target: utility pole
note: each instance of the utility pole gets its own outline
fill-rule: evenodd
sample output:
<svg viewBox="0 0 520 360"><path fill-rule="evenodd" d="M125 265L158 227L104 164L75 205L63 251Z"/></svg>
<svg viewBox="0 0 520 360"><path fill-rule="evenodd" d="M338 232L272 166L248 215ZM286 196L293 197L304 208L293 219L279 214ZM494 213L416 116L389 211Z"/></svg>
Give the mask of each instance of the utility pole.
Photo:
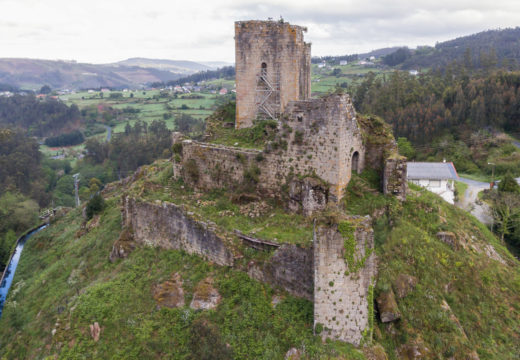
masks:
<svg viewBox="0 0 520 360"><path fill-rule="evenodd" d="M74 180L75 196L76 207L79 207L80 205L79 193L78 189L79 185L79 177L80 173L77 173L73 175Z"/></svg>
<svg viewBox="0 0 520 360"><path fill-rule="evenodd" d="M493 192L494 186L495 184L494 179L495 163L488 162L488 165L492 165L492 178L491 189ZM491 231L493 231L494 227L494 215L492 211L491 218L491 222L492 220L491 227Z"/></svg>

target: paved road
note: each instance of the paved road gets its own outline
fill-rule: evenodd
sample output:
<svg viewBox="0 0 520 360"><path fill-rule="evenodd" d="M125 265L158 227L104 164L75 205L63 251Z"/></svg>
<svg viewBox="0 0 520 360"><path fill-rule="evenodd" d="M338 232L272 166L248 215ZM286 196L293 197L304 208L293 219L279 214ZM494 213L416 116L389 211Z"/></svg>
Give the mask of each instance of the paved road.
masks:
<svg viewBox="0 0 520 360"><path fill-rule="evenodd" d="M478 181L460 177L458 181L463 182L469 185L470 186L476 187L484 189L485 188L489 188L489 183L485 182Z"/></svg>
<svg viewBox="0 0 520 360"><path fill-rule="evenodd" d="M106 142L109 142L111 140L111 136L112 130L110 126L104 125L103 125L107 130Z"/></svg>
<svg viewBox="0 0 520 360"><path fill-rule="evenodd" d="M489 206L485 203L478 201L478 193L485 189L489 189L490 184L486 182L482 182L464 178L461 177L459 180L469 185L465 192L463 199L456 205L463 209L468 211L475 216L478 220L487 225L490 225L492 222L491 212Z"/></svg>
<svg viewBox="0 0 520 360"><path fill-rule="evenodd" d="M512 143L515 147L520 148L520 142L514 141Z"/></svg>

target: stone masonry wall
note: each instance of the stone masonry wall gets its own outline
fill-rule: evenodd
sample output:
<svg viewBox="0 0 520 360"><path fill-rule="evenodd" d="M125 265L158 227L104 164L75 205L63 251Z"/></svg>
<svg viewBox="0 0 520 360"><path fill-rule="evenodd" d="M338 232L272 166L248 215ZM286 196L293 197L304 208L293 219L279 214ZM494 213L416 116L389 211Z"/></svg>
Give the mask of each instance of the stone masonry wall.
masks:
<svg viewBox="0 0 520 360"><path fill-rule="evenodd" d="M295 296L301 297L312 301L314 288L313 285L313 248L301 248L295 245L289 244L284 244L274 252L270 259L262 264L257 264L253 262L248 265L248 274L254 279L271 284L273 286L283 288L290 293Z"/></svg>
<svg viewBox="0 0 520 360"><path fill-rule="evenodd" d="M402 201L406 200L406 195L408 186L407 183L407 165L406 158L397 156L386 159L383 175L383 191L385 195L388 194L394 195L397 198Z"/></svg>
<svg viewBox="0 0 520 360"><path fill-rule="evenodd" d="M275 109L277 113L282 113L289 101L308 99L310 95L311 80L310 75L310 44L306 44L303 39L303 32L307 30L302 27L279 21L240 21L235 23L235 49L236 79L236 128L251 127L258 112L256 101L256 89L262 64L266 63L266 68L270 81L278 91L274 96L277 104Z"/></svg>
<svg viewBox="0 0 520 360"><path fill-rule="evenodd" d="M184 212L181 207L171 203L163 202L150 202L140 201L128 196L124 196L122 208L123 225L131 229L135 240L141 244L168 249L182 249L191 254L199 255L208 260L220 265L229 266L234 266L234 259L233 252L224 239L220 237L210 225L194 219ZM282 244L282 246L273 252L272 256L262 264L249 263L247 272L251 277L276 287L282 288L295 296L312 300L313 288L313 248L302 248L289 244Z"/></svg>
<svg viewBox="0 0 520 360"><path fill-rule="evenodd" d="M370 283L375 276L375 255L371 254L359 271L345 275L348 268L344 258L344 238L335 227L320 227L316 230L313 248L302 248L289 244L283 244L263 263L250 262L244 270L253 278L284 289L293 295L314 301L314 323L323 325L322 337L341 340L358 345L368 324L368 292ZM123 225L131 229L134 238L138 243L170 249L181 249L200 256L219 265L234 266L234 256L225 239L221 238L210 225L193 219L175 204L160 201L152 202L139 201L128 196L124 196L122 209ZM361 259L374 246L372 230L369 217L352 217L351 222L356 224L355 237L357 260Z"/></svg>
<svg viewBox="0 0 520 360"><path fill-rule="evenodd" d="M236 148L206 143L202 143L190 140L184 140L182 143L182 154L181 158L182 162L174 164L174 177L178 178L182 177L186 183L200 189L206 189L225 188L232 189L244 180L244 172L253 166L258 166L257 156L263 153L261 150ZM194 178L188 169L190 160L195 164L198 175Z"/></svg>
<svg viewBox="0 0 520 360"><path fill-rule="evenodd" d="M356 115L349 96L345 94L333 94L324 98L290 103L279 124L277 143L285 142L285 149L268 144L265 151L230 147L187 140L183 140L182 164L174 164L174 176L183 178L187 183L202 189L224 188L233 189L244 179L244 171L256 166L260 171L257 191L267 196L279 196L281 187L288 183L288 175L301 176L316 176L329 185L327 196L333 201L340 201L351 177L354 157L357 157L357 171L361 172L364 167L365 152L362 138L356 119ZM198 173L196 178L189 176L187 169L188 162L196 163Z"/></svg>
<svg viewBox="0 0 520 360"><path fill-rule="evenodd" d="M351 177L353 156L357 152L357 171L361 172L364 167L364 156L365 152L362 137L356 119L356 114L350 98L347 94L333 94L323 98L304 101L291 102L281 120L281 132L288 125L292 130L287 139L288 147L284 154L284 161L279 164L278 172L292 168L295 174L313 174L330 184L330 193L332 200L336 201L342 198L345 189Z"/></svg>
<svg viewBox="0 0 520 360"><path fill-rule="evenodd" d="M182 249L191 254L197 254L219 265L232 266L234 262L233 254L226 246L223 239L216 235L208 225L194 220L185 215L181 208L174 204L165 202L141 202L127 196L123 200L123 224L131 229L135 240L140 243L151 246L155 246L167 249Z"/></svg>
<svg viewBox="0 0 520 360"><path fill-rule="evenodd" d="M376 274L375 254L372 252L365 262L363 267L353 274L349 268L344 258L344 237L334 228L318 228L314 248L314 318L315 330L319 323L323 328L321 335L323 339L327 338L344 341L357 345L361 342L363 333L369 326L369 287ZM361 218L357 217L351 220L357 225L354 235L356 246L356 260L362 259L368 251L374 247L373 233L369 217Z"/></svg>

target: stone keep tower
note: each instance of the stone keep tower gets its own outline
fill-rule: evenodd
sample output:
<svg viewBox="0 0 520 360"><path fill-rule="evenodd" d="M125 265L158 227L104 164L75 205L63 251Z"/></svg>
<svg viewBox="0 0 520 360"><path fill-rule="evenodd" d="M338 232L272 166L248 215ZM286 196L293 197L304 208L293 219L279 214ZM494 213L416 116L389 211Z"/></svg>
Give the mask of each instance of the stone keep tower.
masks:
<svg viewBox="0 0 520 360"><path fill-rule="evenodd" d="M282 21L240 21L235 23L236 79L236 117L235 128L251 127L255 118L272 119L277 119L290 101L306 100L310 97L311 81L310 71L311 67L310 44L305 43L303 39L303 33L307 28L293 25Z"/></svg>

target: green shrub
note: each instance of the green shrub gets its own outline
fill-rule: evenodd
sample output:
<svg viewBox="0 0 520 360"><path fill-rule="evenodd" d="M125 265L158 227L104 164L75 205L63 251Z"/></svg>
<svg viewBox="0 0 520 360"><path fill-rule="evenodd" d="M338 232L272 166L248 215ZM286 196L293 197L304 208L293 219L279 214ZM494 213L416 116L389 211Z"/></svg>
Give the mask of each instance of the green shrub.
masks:
<svg viewBox="0 0 520 360"><path fill-rule="evenodd" d="M182 142L178 142L178 143L173 144L172 148L172 152L181 156L182 156L182 152L183 146Z"/></svg>
<svg viewBox="0 0 520 360"><path fill-rule="evenodd" d="M520 193L520 187L513 176L512 177L511 173L507 173L499 184L498 187L499 192L503 192Z"/></svg>
<svg viewBox="0 0 520 360"><path fill-rule="evenodd" d="M303 132L299 131L295 131L294 138L294 142L299 145L301 145L303 142Z"/></svg>
<svg viewBox="0 0 520 360"><path fill-rule="evenodd" d="M104 199L100 194L96 194L89 200L86 206L86 215L88 219L90 219L96 214L100 213L105 207L105 203Z"/></svg>

